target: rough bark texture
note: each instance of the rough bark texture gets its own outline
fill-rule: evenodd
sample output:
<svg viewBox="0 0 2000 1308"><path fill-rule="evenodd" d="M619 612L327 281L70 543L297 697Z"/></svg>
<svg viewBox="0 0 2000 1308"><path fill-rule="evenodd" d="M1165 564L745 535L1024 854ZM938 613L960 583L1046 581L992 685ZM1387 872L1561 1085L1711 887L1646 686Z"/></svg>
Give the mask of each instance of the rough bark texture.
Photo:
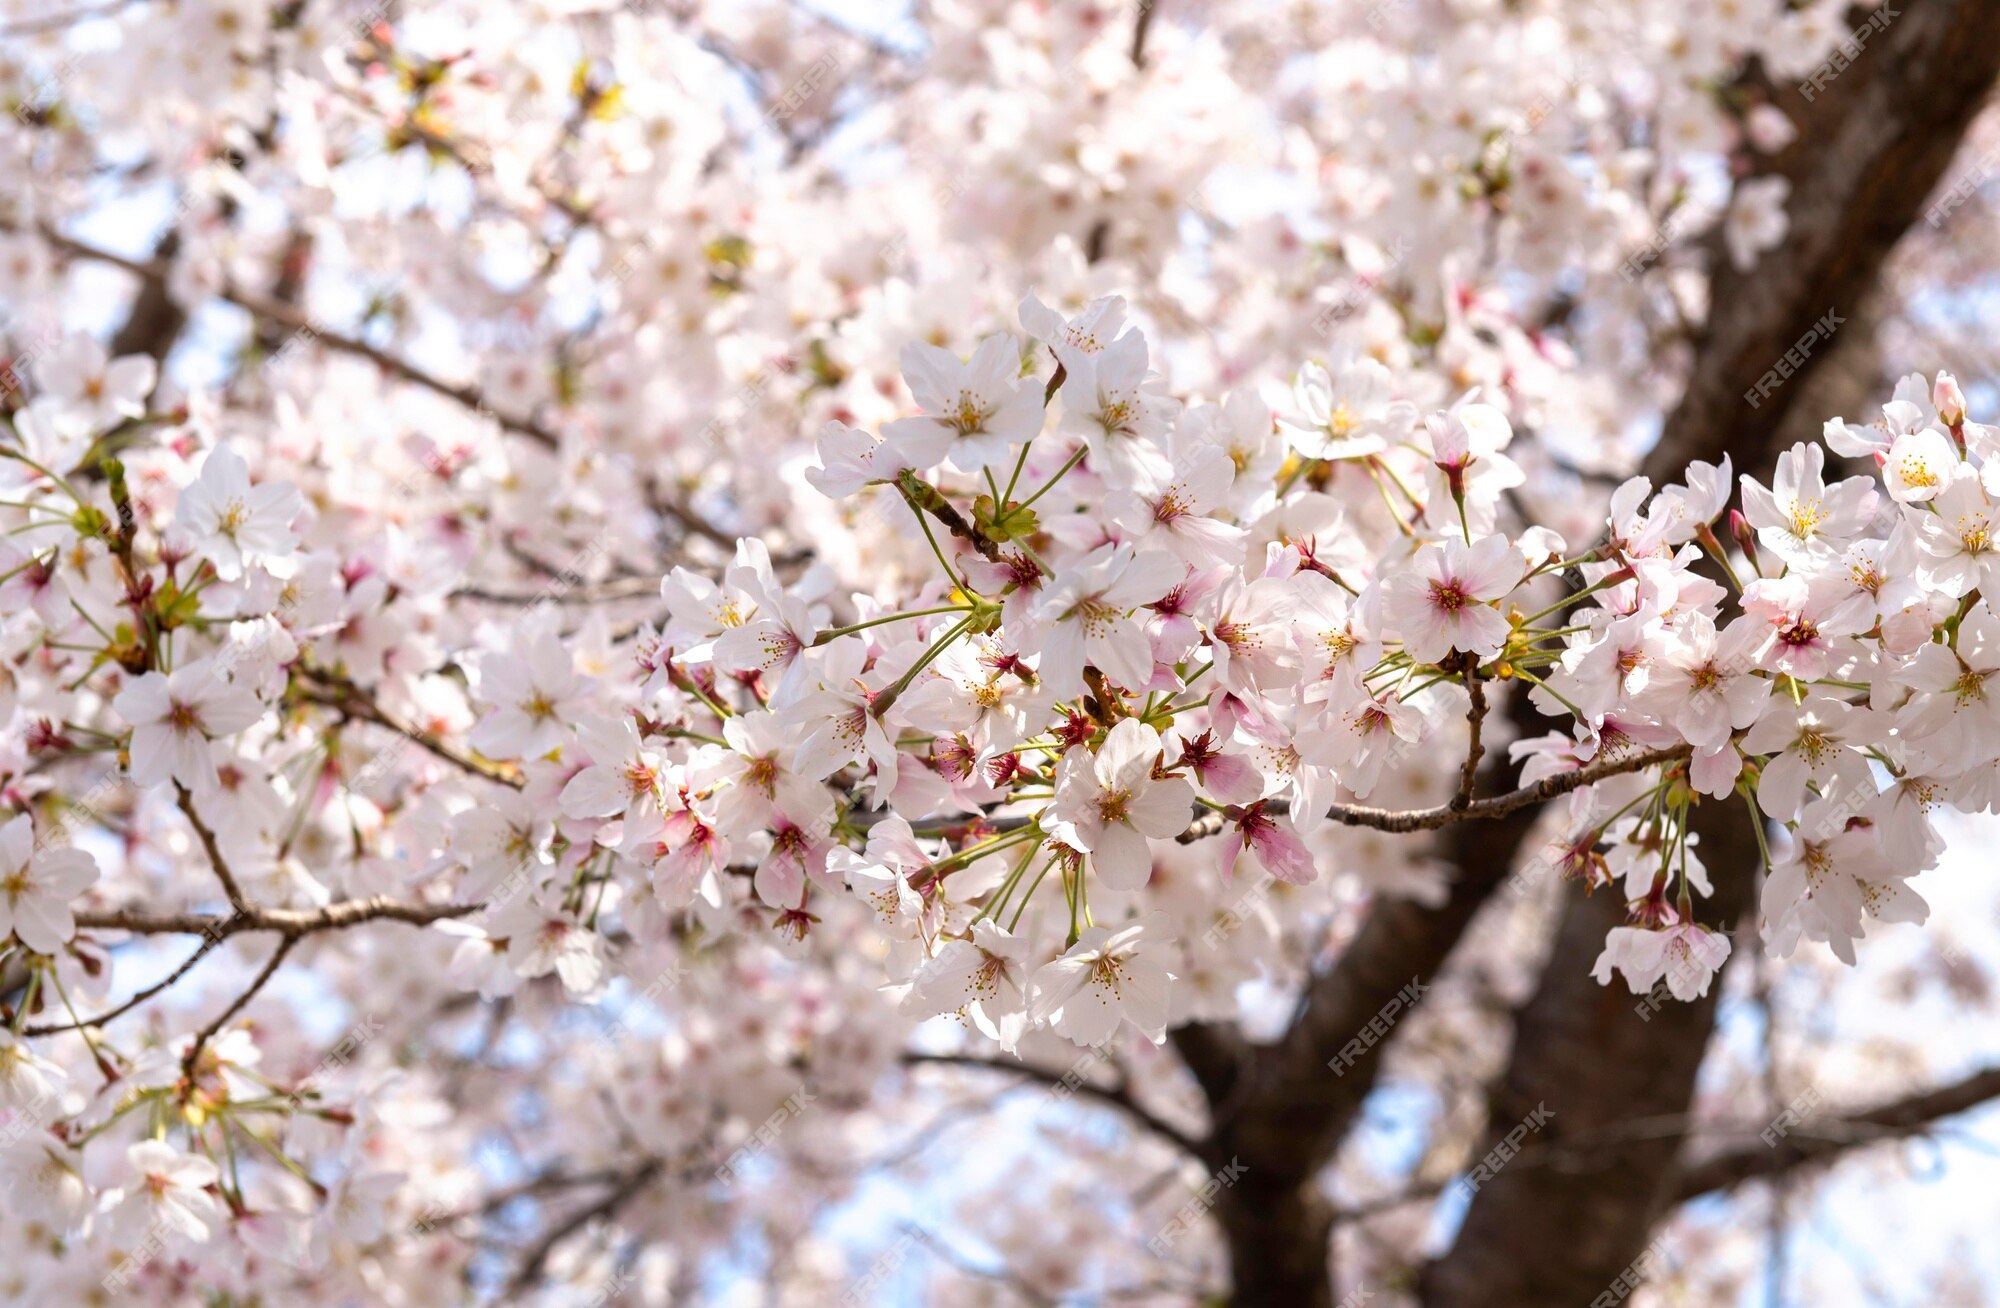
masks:
<svg viewBox="0 0 2000 1308"><path fill-rule="evenodd" d="M1705 998L1690 1003L1634 997L1621 982L1601 987L1588 972L1610 928L1624 924L1623 897L1614 889L1569 898L1538 990L1517 1016L1513 1056L1490 1105L1490 1146L1540 1108L1552 1114L1532 1135L1532 1146L1477 1190L1453 1247L1423 1278L1425 1305L1584 1305L1603 1292L1646 1246L1651 1228L1671 1204L1670 1181L1685 1130L1669 1126L1606 1143L1624 1123L1678 1118L1687 1111L1722 987L1719 977ZM1696 815L1702 856L1713 873L1715 893L1700 909L1706 924L1729 928L1750 908L1760 854L1744 803L1706 802Z"/></svg>
<svg viewBox="0 0 2000 1308"><path fill-rule="evenodd" d="M1213 1106L1212 1152L1224 1160L1239 1159L1248 1170L1236 1185L1223 1191L1216 1213L1231 1247L1233 1302L1242 1305L1330 1305L1334 1302L1327 1262L1331 1212L1313 1181L1345 1137L1378 1077L1388 1038L1351 1054L1338 1072L1327 1066L1416 979L1430 985L1480 908L1505 878L1538 810L1528 808L1497 821L1460 824L1438 836L1461 875L1443 904L1431 909L1404 898L1380 902L1335 964L1311 982L1303 1011L1282 1042L1249 1046L1229 1026L1199 1025L1173 1031L1174 1044ZM1503 787L1514 772L1494 752L1481 776L1484 787Z"/></svg>
<svg viewBox="0 0 2000 1308"><path fill-rule="evenodd" d="M2000 7L1987 0L1907 0L1883 33L1809 104L1789 83L1775 88L1777 102L1800 127L1798 138L1772 162L1771 172L1791 181L1787 237L1746 272L1739 270L1715 247L1711 313L1696 341L1691 378L1648 465L1671 474L1709 449L1768 446L1792 406L1783 399L1824 365L1827 342L1822 339L1793 374L1753 407L1744 397L1830 309L1849 320L1859 312L1891 249L1923 212L2000 69Z"/></svg>
<svg viewBox="0 0 2000 1308"><path fill-rule="evenodd" d="M1780 1136L1774 1145L1757 1144L1718 1152L1683 1166L1674 1180L1674 1200L1684 1202L1749 1181L1769 1177L1833 1159L1861 1145L1905 1138L1922 1132L1936 1122L1981 1106L2000 1097L2000 1068L1985 1068L1959 1080L1829 1121L1808 1121Z"/></svg>
<svg viewBox="0 0 2000 1308"><path fill-rule="evenodd" d="M1830 308L1853 322L1899 236L1917 219L2000 70L2000 5L1973 0L1908 0L1884 34L1810 105L1785 86L1778 95L1800 126L1800 138L1769 166L1791 181L1789 238L1742 274L1716 249L1712 312L1697 339L1689 384L1644 467L1658 485L1675 479L1689 461L1732 454L1740 471L1766 468L1797 427L1809 380L1834 351L1823 348L1753 406L1743 397ZM1540 1164L1525 1154L1477 1194L1454 1246L1424 1277L1426 1303L1500 1308L1588 1304L1644 1250L1652 1226L1689 1192L1686 1176L1715 1177L1721 1164L1681 1172L1679 1130L1617 1133L1621 1123L1684 1116L1710 1033L1718 985L1702 1003L1665 1005L1642 1022L1623 988L1599 988L1587 972L1623 906L1613 893L1569 901L1537 992L1518 1015L1514 1051L1489 1113L1498 1136L1541 1103L1554 1112ZM1322 1308L1335 1302L1326 1242L1332 1219L1315 1181L1354 1123L1395 1029L1335 1077L1326 1065L1413 977L1434 978L1481 907L1511 871L1537 815L1531 808L1498 823L1455 828L1442 837L1459 876L1447 901L1435 910L1402 901L1380 902L1340 960L1312 982L1298 1022L1274 1045L1252 1046L1226 1025L1179 1030L1174 1043L1212 1104L1214 1155L1240 1158L1249 1171L1215 1211L1229 1244L1236 1305ZM1707 803L1697 821L1718 895L1703 910L1710 923L1729 924L1750 907L1758 856L1744 808Z"/></svg>

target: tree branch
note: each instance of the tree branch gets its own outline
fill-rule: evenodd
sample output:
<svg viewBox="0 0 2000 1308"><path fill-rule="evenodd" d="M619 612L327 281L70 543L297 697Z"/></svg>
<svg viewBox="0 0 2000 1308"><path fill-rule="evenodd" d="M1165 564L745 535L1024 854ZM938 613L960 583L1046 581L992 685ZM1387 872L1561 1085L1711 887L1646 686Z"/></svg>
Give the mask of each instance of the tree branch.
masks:
<svg viewBox="0 0 2000 1308"><path fill-rule="evenodd" d="M1477 774L1484 752L1482 733L1488 705L1478 671L1476 659L1469 659L1465 668L1465 684L1470 700L1467 717L1469 732L1469 742L1465 761L1462 768L1459 789L1449 806L1460 810L1468 808L1472 802Z"/></svg>
<svg viewBox="0 0 2000 1308"><path fill-rule="evenodd" d="M951 1053L926 1053L911 1051L904 1053L902 1060L906 1066L930 1065L969 1068L1014 1075L1054 1087L1070 1088L1076 1093L1118 1108L1148 1130L1180 1148L1198 1161L1210 1162L1212 1152L1206 1145L1160 1118L1135 1100L1125 1085L1104 1086L1079 1078L1074 1086L1060 1073L1025 1062L1005 1061L973 1054Z"/></svg>
<svg viewBox="0 0 2000 1308"><path fill-rule="evenodd" d="M224 856L220 850L215 836L196 812L192 797L186 787L176 782L175 787L179 807L192 826L215 874L222 886L231 906L240 910L245 906L246 900Z"/></svg>
<svg viewBox="0 0 2000 1308"><path fill-rule="evenodd" d="M207 1042L253 999L269 981L301 937L288 934L281 937L277 947L247 989L213 1020L197 1031L182 1063L182 1076L192 1087L199 1058Z"/></svg>
<svg viewBox="0 0 2000 1308"><path fill-rule="evenodd" d="M381 707L367 692L347 679L332 673L301 665L296 672L302 684L300 695L307 701L338 710L350 717L383 727L470 774L520 790L526 782L513 766L490 762L467 753Z"/></svg>
<svg viewBox="0 0 2000 1308"><path fill-rule="evenodd" d="M482 391L472 384L454 384L396 355L318 322L303 310L280 299L233 284L225 284L216 295L261 320L292 333L301 333L327 348L368 360L392 376L447 398L474 412L490 417L503 428L548 449L557 449L561 441L555 431L530 417L499 412L489 406ZM164 282L168 270L164 261L137 261L67 235L45 221L39 228L40 234L55 248L72 257L110 264L149 282ZM685 506L662 494L656 497L653 507L675 519L683 528L733 551L736 539Z"/></svg>
<svg viewBox="0 0 2000 1308"><path fill-rule="evenodd" d="M1467 821L1490 821L1500 819L1601 781L1683 759L1692 751L1684 745L1595 761L1572 771L1554 774L1539 781L1502 794L1476 800L1455 798L1446 804L1424 809L1397 810L1355 805L1332 805L1325 814L1328 818L1346 825L1396 833L1436 830ZM1185 844L1220 832L1229 820L1225 814L1211 811L1194 820L1178 840ZM1287 806L1281 802L1267 802L1267 811L1284 811ZM1476 774L1476 760L1468 760L1467 776ZM1475 725L1474 741L1477 748L1478 729Z"/></svg>
<svg viewBox="0 0 2000 1308"><path fill-rule="evenodd" d="M241 932L268 931L294 936L347 928L367 922L387 919L420 926L477 913L484 904L424 904L380 896L342 901L311 910L278 909L247 905L233 914L170 913L157 914L127 909L79 911L74 916L78 929L124 931L141 935L166 934L205 936L216 942Z"/></svg>
<svg viewBox="0 0 2000 1308"><path fill-rule="evenodd" d="M1824 1125L1809 1120L1777 1138L1776 1144L1749 1146L1714 1154L1683 1166L1673 1182L1674 1201L1685 1202L1753 1180L1768 1179L1808 1165L1830 1162L1852 1150L1872 1144L1924 1134L1939 1120L1974 1109L2000 1098L2000 1068L1987 1068L1956 1081L1835 1118Z"/></svg>
<svg viewBox="0 0 2000 1308"><path fill-rule="evenodd" d="M531 1252L504 1292L503 1299L514 1300L536 1285L551 1254L562 1241L595 1219L610 1217L644 1189L659 1175L665 1165L662 1159L652 1158L635 1167L599 1200L580 1209L548 1233Z"/></svg>

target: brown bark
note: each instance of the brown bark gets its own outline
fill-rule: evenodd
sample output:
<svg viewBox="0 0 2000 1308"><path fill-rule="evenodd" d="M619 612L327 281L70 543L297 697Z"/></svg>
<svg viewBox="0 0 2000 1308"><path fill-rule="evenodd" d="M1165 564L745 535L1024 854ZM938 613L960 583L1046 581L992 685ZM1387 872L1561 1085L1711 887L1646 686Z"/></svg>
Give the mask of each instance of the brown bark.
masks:
<svg viewBox="0 0 2000 1308"><path fill-rule="evenodd" d="M1568 901L1538 990L1517 1016L1513 1056L1489 1107L1493 1142L1542 1107L1552 1115L1533 1136L1536 1149L1560 1150L1566 1141L1600 1138L1623 1123L1685 1115L1723 984L1718 976L1706 997L1690 1003L1632 995L1620 980L1601 987L1588 972L1610 929L1625 922L1623 897L1613 888ZM1581 1153L1561 1166L1503 1167L1476 1192L1453 1248L1423 1278L1425 1305L1578 1305L1591 1303L1645 1246L1650 1229L1672 1203L1670 1175L1685 1133L1683 1127L1643 1133L1639 1137ZM1697 908L1705 923L1728 928L1750 908L1760 854L1744 803L1707 801L1697 815L1701 855L1712 871L1716 893Z"/></svg>
<svg viewBox="0 0 2000 1308"><path fill-rule="evenodd" d="M1761 1143L1711 1154L1683 1166L1674 1180L1674 1201L1684 1202L1752 1180L1772 1177L1814 1164L1827 1163L1865 1145L1923 1134L1936 1122L2000 1099L2000 1068L1987 1068L1959 1080L1857 1112L1830 1117L1826 1122L1810 1119L1779 1137L1774 1145Z"/></svg>
<svg viewBox="0 0 2000 1308"><path fill-rule="evenodd" d="M186 324L187 314L170 296L165 278L144 278L140 283L125 319L111 340L109 350L113 357L137 354L150 356L163 367ZM170 229L155 248L154 261L169 264L177 253L180 243L178 231Z"/></svg>
<svg viewBox="0 0 2000 1308"><path fill-rule="evenodd" d="M1716 457L1707 450L1768 447L1793 406L1786 399L1825 364L1825 340L1774 390L1754 406L1744 398L1830 308L1849 320L1859 314L1891 249L1922 213L2000 70L2000 6L1985 0L1908 0L1851 65L1807 103L1789 82L1773 89L1777 102L1801 128L1795 141L1771 162L1770 172L1791 181L1788 234L1747 271L1736 270L1713 241L1712 311L1696 340L1692 376L1647 466L1673 477L1690 459ZM1865 22L1869 11L1857 8L1852 15Z"/></svg>
<svg viewBox="0 0 2000 1308"><path fill-rule="evenodd" d="M1961 136L2000 74L2000 6L1962 1L1906 6L1888 29L1805 113L1800 138L1774 165L1792 181L1789 236L1746 274L1719 263L1710 319L1699 341L1691 381L1645 468L1656 482L1673 477L1687 461L1733 452L1740 467L1770 460L1825 350L1753 408L1743 396L1829 306L1858 318L1888 255L1947 171ZM1665 1132L1594 1157L1586 1168L1506 1171L1476 1196L1453 1248L1425 1277L1426 1304L1555 1305L1591 1302L1644 1250L1653 1225L1677 1202L1680 1134ZM1587 970L1615 913L1613 906L1570 903L1539 992L1519 1016L1514 1053L1491 1114L1502 1131L1543 1097L1555 1112L1554 1137L1634 1119L1685 1116L1711 1029L1714 1000L1663 1010L1642 1024L1622 997L1592 999ZM1697 826L1718 894L1703 911L1713 925L1729 926L1749 908L1758 854L1744 808L1709 806Z"/></svg>
<svg viewBox="0 0 2000 1308"><path fill-rule="evenodd" d="M1857 316L1892 247L1920 212L2000 70L2000 6L1968 0L1910 0L1875 43L1809 106L1788 102L1801 135L1771 166L1791 181L1789 237L1742 274L1716 250L1712 314L1697 338L1689 383L1644 468L1657 484L1676 479L1688 461L1732 454L1739 469L1767 467L1826 350L1752 407L1743 396L1828 309ZM1458 876L1447 902L1435 910L1396 900L1378 904L1344 955L1310 986L1298 1022L1273 1046L1249 1046L1231 1027L1200 1026L1175 1033L1175 1044L1212 1104L1215 1152L1240 1156L1251 1172L1218 1206L1239 1305L1328 1305L1334 1300L1325 1239L1331 1225L1315 1179L1351 1128L1395 1030L1335 1079L1325 1065L1413 976L1434 977L1481 906L1510 871L1538 811L1530 807L1499 822L1444 834ZM1568 903L1540 988L1518 1016L1515 1049L1490 1112L1498 1134L1545 1101L1556 1140L1643 1117L1685 1115L1711 1028L1719 984L1698 1004L1666 1004L1642 1022L1623 988L1599 988L1587 972L1623 904L1603 894ZM1567 1305L1589 1302L1641 1253L1652 1225L1678 1201L1678 1131L1635 1139L1576 1167L1505 1170L1477 1194L1454 1246L1425 1276L1430 1304ZM1757 857L1746 809L1709 802L1697 820L1718 894L1702 911L1709 923L1731 924L1751 904Z"/></svg>

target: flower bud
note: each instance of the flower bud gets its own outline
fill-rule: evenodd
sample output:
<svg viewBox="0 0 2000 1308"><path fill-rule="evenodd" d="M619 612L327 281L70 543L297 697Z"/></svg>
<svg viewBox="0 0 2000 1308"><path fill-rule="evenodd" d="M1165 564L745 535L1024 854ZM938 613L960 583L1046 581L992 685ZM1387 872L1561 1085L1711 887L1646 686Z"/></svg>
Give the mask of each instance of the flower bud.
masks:
<svg viewBox="0 0 2000 1308"><path fill-rule="evenodd" d="M1941 419L1948 427L1956 428L1962 425L1965 419L1965 401L1962 391L1952 374L1941 371L1937 376L1933 391L1933 402Z"/></svg>
<svg viewBox="0 0 2000 1308"><path fill-rule="evenodd" d="M1758 555L1755 530L1740 510L1731 509L1729 515L1729 525L1731 536L1743 551L1753 570L1761 576L1762 570Z"/></svg>

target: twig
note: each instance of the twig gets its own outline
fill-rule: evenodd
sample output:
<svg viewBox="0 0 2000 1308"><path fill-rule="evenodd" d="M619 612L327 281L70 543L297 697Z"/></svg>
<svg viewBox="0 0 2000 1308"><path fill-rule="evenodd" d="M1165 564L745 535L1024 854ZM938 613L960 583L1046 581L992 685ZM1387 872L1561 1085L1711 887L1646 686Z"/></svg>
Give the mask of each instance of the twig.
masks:
<svg viewBox="0 0 2000 1308"><path fill-rule="evenodd" d="M1342 824L1396 833L1438 829L1464 821L1497 819L1606 779L1687 758L1692 748L1684 745L1597 762L1571 771L1555 774L1535 783L1504 794L1459 804L1457 800L1428 809L1396 810L1350 805L1332 805L1325 816ZM1186 844L1221 832L1230 819L1227 813L1210 811L1196 818L1176 840ZM1288 805L1283 801L1266 801L1266 812L1287 811Z"/></svg>
<svg viewBox="0 0 2000 1308"><path fill-rule="evenodd" d="M454 384L394 354L321 323L297 307L270 296L233 284L225 284L216 295L266 322L294 332L307 334L313 341L335 351L366 359L394 377L436 393L497 422L501 427L549 449L557 449L561 440L555 431L533 418L498 412L488 404L482 391L472 384ZM166 279L169 269L160 262L136 260L71 237L45 222L40 225L40 233L52 246L73 257L113 265L144 279ZM726 549L735 548L735 538L667 496L655 496L652 507L673 518L685 529L705 537Z"/></svg>
<svg viewBox="0 0 2000 1308"><path fill-rule="evenodd" d="M232 935L252 931L269 931L298 937L379 920L397 921L420 926L477 913L484 904L422 904L378 896L365 899L345 900L311 910L291 910L248 905L229 915L192 913L152 914L125 909L101 911L87 910L74 914L79 930L118 930L140 935L172 934L205 936L216 943Z"/></svg>
<svg viewBox="0 0 2000 1308"><path fill-rule="evenodd" d="M474 775L520 790L526 783L515 768L475 757L385 710L362 688L338 675L309 667L300 667L297 674L303 684L301 695L308 701L339 710L356 719L369 722L392 731L440 758Z"/></svg>
<svg viewBox="0 0 2000 1308"><path fill-rule="evenodd" d="M656 1158L648 1160L624 1176L621 1182L598 1201L579 1210L549 1232L532 1251L508 1286L503 1297L510 1300L518 1298L540 1280L544 1266L557 1245L591 1221L600 1217L609 1217L646 1187L662 1171L663 1161Z"/></svg>
<svg viewBox="0 0 2000 1308"><path fill-rule="evenodd" d="M102 1014L78 1021L27 1027L22 1034L29 1037L37 1037L102 1026L130 1011L172 986L186 975L204 957L222 943L224 936L216 935L208 938L171 973L160 981L136 993L124 1003Z"/></svg>
<svg viewBox="0 0 2000 1308"><path fill-rule="evenodd" d="M1488 704L1479 675L1476 657L1465 660L1465 684L1470 700L1467 718L1469 729L1469 743L1457 794L1450 803L1450 807L1463 811L1472 803L1477 772L1484 753L1482 735L1483 723L1488 711Z"/></svg>
<svg viewBox="0 0 2000 1308"><path fill-rule="evenodd" d="M1937 1120L1963 1113L2000 1097L2000 1067L1991 1067L1956 1081L1832 1120L1795 1128L1771 1145L1762 1142L1717 1154L1684 1166L1670 1186L1674 1200L1682 1203L1713 1191L1728 1189L1746 1181L1776 1176L1811 1163L1825 1161L1859 1145L1926 1133Z"/></svg>
<svg viewBox="0 0 2000 1308"><path fill-rule="evenodd" d="M1060 1086L1118 1108L1155 1134L1172 1143L1199 1161L1207 1162L1210 1154L1203 1143L1163 1120L1135 1100L1127 1088L1102 1086L1083 1079L1072 1087L1064 1074L1023 1062L1013 1062L960 1053L926 1053L910 1051L904 1054L902 1060L906 1066L937 1065L973 1068L994 1072L1009 1073L1052 1086Z"/></svg>
<svg viewBox="0 0 2000 1308"><path fill-rule="evenodd" d="M175 786L179 807L194 829L217 879L221 882L230 905L240 911L248 904L231 871L214 835L197 813L190 792L176 781Z"/></svg>
<svg viewBox="0 0 2000 1308"><path fill-rule="evenodd" d="M1146 44L1154 17L1163 0L1140 0L1130 50L1130 58L1136 68L1143 69L1146 65Z"/></svg>
<svg viewBox="0 0 2000 1308"><path fill-rule="evenodd" d="M182 1075L191 1090L194 1083L198 1059L207 1042L247 1005L271 978L300 939L297 935L284 935L265 965L246 990L219 1015L197 1032L182 1062Z"/></svg>
<svg viewBox="0 0 2000 1308"><path fill-rule="evenodd" d="M999 544L966 519L960 511L934 487L917 476L914 471L904 470L897 478L896 485L912 509L919 514L928 511L954 536L965 541L991 562L1000 562L1001 554Z"/></svg>

